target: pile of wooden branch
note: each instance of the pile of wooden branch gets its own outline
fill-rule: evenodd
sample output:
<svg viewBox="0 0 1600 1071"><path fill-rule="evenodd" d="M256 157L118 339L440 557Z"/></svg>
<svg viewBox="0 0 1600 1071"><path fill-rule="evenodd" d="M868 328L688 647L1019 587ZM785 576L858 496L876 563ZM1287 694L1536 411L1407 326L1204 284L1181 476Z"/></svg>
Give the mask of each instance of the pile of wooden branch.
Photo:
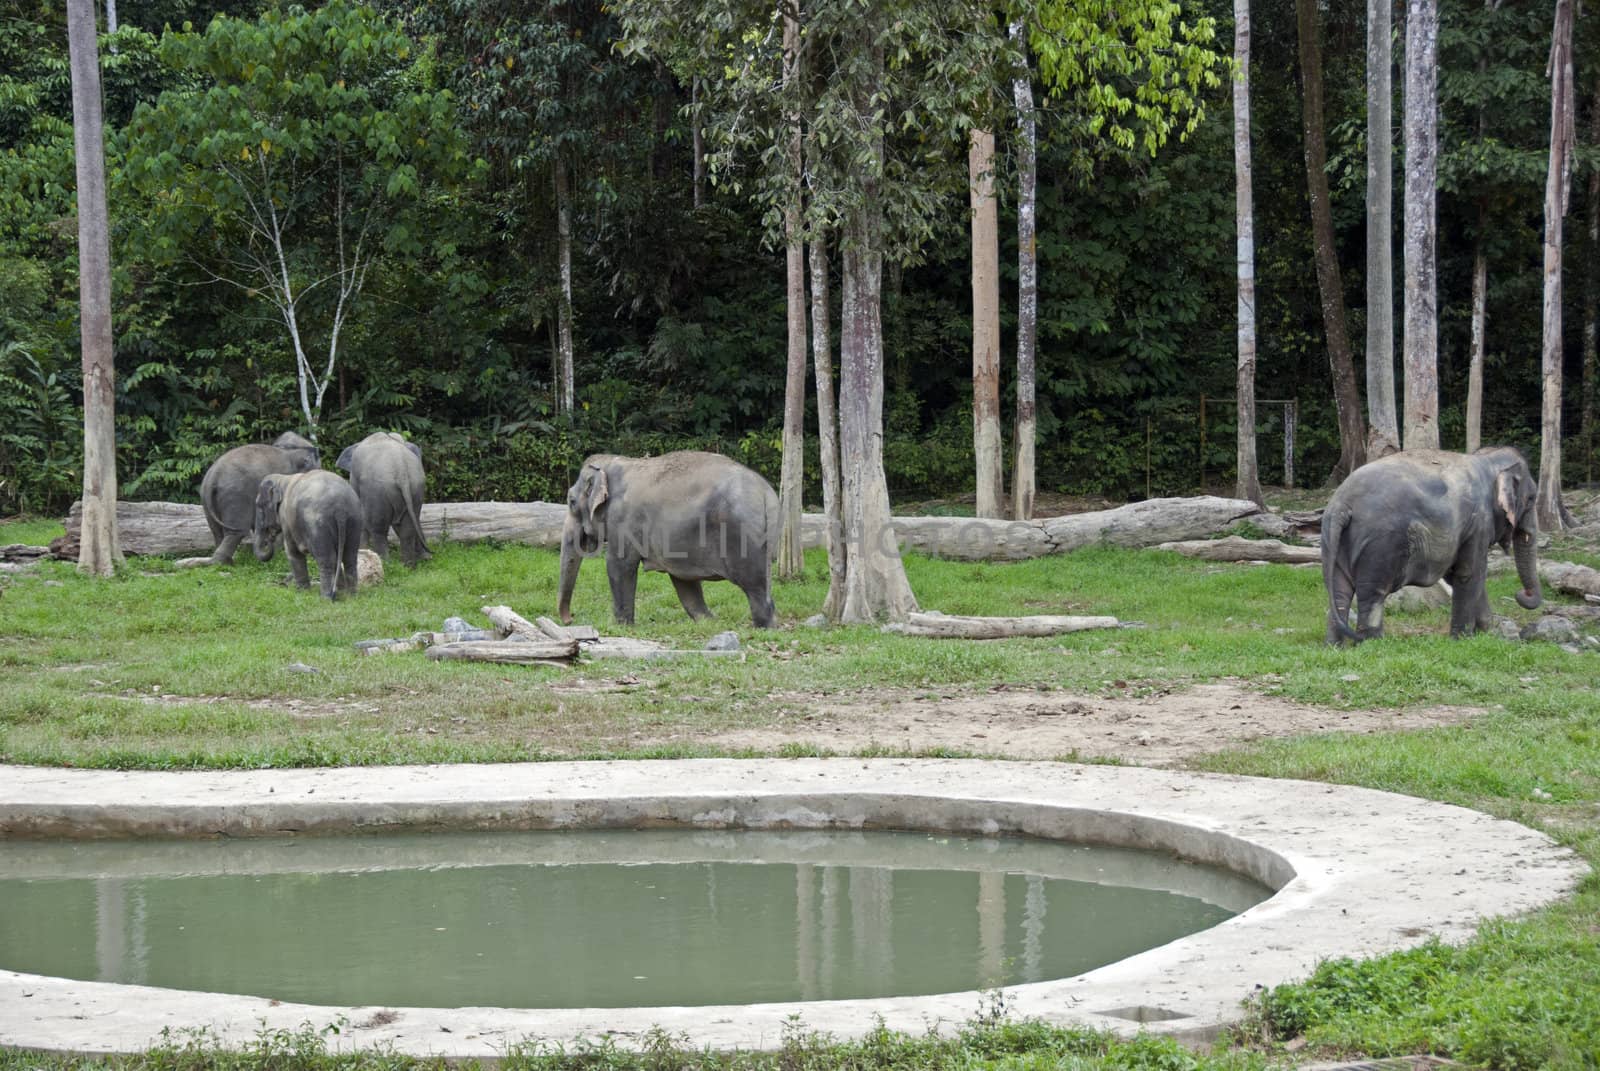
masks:
<svg viewBox="0 0 1600 1071"><path fill-rule="evenodd" d="M458 660L510 664L567 667L574 665L581 655L589 659L637 659L652 660L697 657L743 657L737 646L727 649L674 649L653 641L616 637L602 637L593 626L563 626L544 616L530 621L506 606L483 606L482 611L492 628L418 632L407 638L366 640L354 644L359 654L369 655L422 651L434 661Z"/></svg>

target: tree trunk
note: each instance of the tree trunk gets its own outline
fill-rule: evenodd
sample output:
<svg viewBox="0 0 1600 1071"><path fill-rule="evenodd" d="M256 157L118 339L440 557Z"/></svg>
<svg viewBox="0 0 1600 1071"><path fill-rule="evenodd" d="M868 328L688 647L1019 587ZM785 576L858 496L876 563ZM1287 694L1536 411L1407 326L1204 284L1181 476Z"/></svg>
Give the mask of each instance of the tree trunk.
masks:
<svg viewBox="0 0 1600 1071"><path fill-rule="evenodd" d="M1296 0L1300 60L1303 88L1303 118L1304 152L1309 204L1313 227L1314 253L1341 445L1340 457L1332 479L1336 483L1366 462L1366 430L1347 328L1341 274L1337 259L1331 212L1331 199L1327 178L1321 47L1316 0Z"/></svg>
<svg viewBox="0 0 1600 1071"><path fill-rule="evenodd" d="M1012 518L1020 520L1032 518L1036 491L1035 460L1037 430L1036 409L1037 273L1036 225L1035 221L1037 140L1030 72L1026 67L1013 80L1014 103L1018 113L1018 249L1017 368L1017 403L1015 433L1015 457L1012 487ZM1026 46L1021 22L1012 23L1009 32L1026 56Z"/></svg>
<svg viewBox="0 0 1600 1071"><path fill-rule="evenodd" d="M802 223L803 168L801 130L798 116L790 115L788 157L792 187L785 210L787 343L787 368L779 493L781 525L776 572L781 579L795 579L803 573L804 561L800 529L802 505L804 457L805 378L807 367L807 317L805 289L806 270ZM797 76L799 24L791 15L784 15L784 46L785 82L793 82Z"/></svg>
<svg viewBox="0 0 1600 1071"><path fill-rule="evenodd" d="M1369 426L1368 458L1380 458L1401 449L1395 392L1392 251L1392 67L1391 46L1392 0L1368 0L1367 51L1367 274L1366 281L1367 315L1366 379Z"/></svg>
<svg viewBox="0 0 1600 1071"><path fill-rule="evenodd" d="M1474 245L1474 264L1472 298L1471 346L1465 428L1465 450L1470 453L1479 448L1481 441L1483 371L1486 343L1487 263L1486 231L1489 224L1486 200L1480 197L1478 209L1478 230Z"/></svg>
<svg viewBox="0 0 1600 1071"><path fill-rule="evenodd" d="M1405 191L1404 232L1405 288L1404 353L1405 385L1403 445L1406 450L1438 449L1436 226L1437 104L1436 94L1438 26L1436 0L1407 0L1403 133L1405 149Z"/></svg>
<svg viewBox="0 0 1600 1071"><path fill-rule="evenodd" d="M122 560L116 518L117 481L115 463L113 327L111 308L111 270L106 190L101 86L93 0L69 0L67 11L74 124L79 248L79 273L84 422L83 515L78 562L78 570L93 576L110 576Z"/></svg>
<svg viewBox="0 0 1600 1071"><path fill-rule="evenodd" d="M998 519L1002 514L1003 471L999 403L999 336L998 209L994 191L993 173L995 141L992 132L973 129L969 140L969 186L971 213L972 270L972 323L974 444L976 465L976 516Z"/></svg>
<svg viewBox="0 0 1600 1071"><path fill-rule="evenodd" d="M882 459L883 358L881 328L882 212L875 181L862 174L855 184L864 191L862 201L849 209L842 238L843 282L840 395L839 399L843 534L848 551L840 621L857 624L884 618L899 620L919 608L905 574L890 515L890 505ZM857 105L865 112L866 100Z"/></svg>
<svg viewBox="0 0 1600 1071"><path fill-rule="evenodd" d="M1583 314L1582 378L1580 389L1580 430L1585 462L1585 482L1594 480L1596 405L1596 380L1600 370L1600 169L1594 169L1589 175L1587 191L1587 206L1588 237ZM1595 93L1591 106L1590 145L1600 144L1600 79L1597 79Z"/></svg>
<svg viewBox="0 0 1600 1071"><path fill-rule="evenodd" d="M1235 58L1239 71L1233 90L1236 191L1237 368L1237 458L1236 497L1262 504L1264 500L1260 485L1255 440L1255 395L1256 345L1254 255L1249 74L1251 34L1249 0L1234 0L1235 26Z"/></svg>
<svg viewBox="0 0 1600 1071"><path fill-rule="evenodd" d="M1574 16L1572 0L1556 0L1549 70L1551 82L1551 131L1544 214L1543 384L1542 430L1537 507L1538 524L1542 531L1561 531L1567 521L1561 500L1561 414L1563 383L1562 348L1562 245L1563 221L1567 208L1572 149L1575 141L1572 45Z"/></svg>
<svg viewBox="0 0 1600 1071"><path fill-rule="evenodd" d="M826 232L819 231L813 235L810 250L813 361L816 381L820 461L829 571L829 586L822 612L831 620L837 620L842 609L846 573L847 553L844 541L841 505L838 416L835 404L829 299L829 276Z"/></svg>
<svg viewBox="0 0 1600 1071"><path fill-rule="evenodd" d="M703 127L700 120L698 108L699 102L699 79L695 78L691 87L691 128L693 203L693 207L698 210L703 206L706 174Z"/></svg>
<svg viewBox="0 0 1600 1071"><path fill-rule="evenodd" d="M575 391L573 329L571 213L569 178L564 157L558 152L555 158L554 168L558 232L558 264L560 287L558 318L558 362L557 411L571 413L575 405Z"/></svg>

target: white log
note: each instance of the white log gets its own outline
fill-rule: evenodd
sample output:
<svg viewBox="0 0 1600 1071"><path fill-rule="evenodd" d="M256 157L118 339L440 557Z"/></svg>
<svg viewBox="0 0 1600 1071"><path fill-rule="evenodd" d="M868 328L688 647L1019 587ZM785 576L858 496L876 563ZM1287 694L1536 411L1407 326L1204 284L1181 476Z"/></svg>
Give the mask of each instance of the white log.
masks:
<svg viewBox="0 0 1600 1071"><path fill-rule="evenodd" d="M1198 539L1222 533L1235 521L1259 512L1248 500L1205 497L1156 499L1108 510L1034 521L1011 521L962 517L894 517L891 523L904 549L932 557L960 560L1027 560L1100 543L1141 548L1169 541ZM428 540L469 542L491 540L558 548L567 508L557 503L428 503L422 510L422 527ZM118 502L119 539L124 553L144 555L209 555L215 547L200 506L166 502ZM75 504L66 520L67 535L51 544L52 556L76 560L80 508ZM805 547L824 546L828 536L824 514L805 514L802 519L802 537Z"/></svg>
<svg viewBox="0 0 1600 1071"><path fill-rule="evenodd" d="M506 606L483 606L480 611L502 632L533 641L576 642L568 638L549 636L533 623L522 617Z"/></svg>
<svg viewBox="0 0 1600 1071"><path fill-rule="evenodd" d="M1120 626L1118 619L1110 616L1080 616L976 617L958 616L927 612L911 613L906 621L884 625L881 631L919 637L973 639L991 639L1048 636L1093 629L1116 628Z"/></svg>
<svg viewBox="0 0 1600 1071"><path fill-rule="evenodd" d="M1131 547L1149 547L1163 542L1204 538L1224 530L1236 520L1258 513L1260 507L1246 499L1231 499L1212 496L1153 499L1108 510L1053 518L1043 521L1043 527L1056 552L1066 552L1097 544Z"/></svg>
<svg viewBox="0 0 1600 1071"><path fill-rule="evenodd" d="M401 653L423 650L430 644L423 638L426 634L418 634L409 638L378 639L355 642L354 646L360 656L371 656L380 654Z"/></svg>
<svg viewBox="0 0 1600 1071"><path fill-rule="evenodd" d="M1156 549L1176 552L1188 557L1220 562L1261 561L1290 564L1320 562L1319 548L1289 545L1275 539L1256 540L1231 536L1215 540L1196 540L1161 543Z"/></svg>
<svg viewBox="0 0 1600 1071"><path fill-rule="evenodd" d="M540 632L549 638L560 641L573 640L578 638L548 617L541 616L534 619L534 624Z"/></svg>
<svg viewBox="0 0 1600 1071"><path fill-rule="evenodd" d="M586 657L598 659L670 660L688 658L703 658L733 657L743 660L743 652L735 650L673 649L653 641L624 638L606 637L594 642L582 644L581 651Z"/></svg>
<svg viewBox="0 0 1600 1071"><path fill-rule="evenodd" d="M576 641L561 642L542 638L540 640L468 641L432 646L427 649L427 657L432 660L455 660L478 661L505 664L546 664L563 665L576 657L578 646Z"/></svg>

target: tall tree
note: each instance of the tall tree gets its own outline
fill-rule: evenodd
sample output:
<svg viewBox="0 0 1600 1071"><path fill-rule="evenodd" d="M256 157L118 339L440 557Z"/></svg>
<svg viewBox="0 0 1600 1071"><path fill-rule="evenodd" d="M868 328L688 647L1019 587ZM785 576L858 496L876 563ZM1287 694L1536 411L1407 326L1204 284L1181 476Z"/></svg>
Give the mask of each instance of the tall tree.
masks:
<svg viewBox="0 0 1600 1071"><path fill-rule="evenodd" d="M1407 0L1403 134L1405 150L1405 191L1404 236L1405 277L1404 352L1405 386L1403 445L1406 450L1438 449L1436 183L1437 161L1437 59L1438 25L1436 0Z"/></svg>
<svg viewBox="0 0 1600 1071"><path fill-rule="evenodd" d="M1035 460L1037 429L1036 402L1037 278L1036 207L1037 142L1031 70L1028 65L1021 21L1012 21L1009 32L1024 62L1013 82L1013 97L1017 112L1018 232L1017 388L1014 461L1012 481L1012 518L1025 521L1033 516L1036 487Z"/></svg>
<svg viewBox="0 0 1600 1071"><path fill-rule="evenodd" d="M969 191L971 220L972 362L974 446L976 465L976 516L995 519L1002 515L1003 472L999 398L1000 340L998 210L994 186L995 138L991 130L974 128L969 135Z"/></svg>
<svg viewBox="0 0 1600 1071"><path fill-rule="evenodd" d="M1551 91L1550 149L1544 208L1543 382L1542 430L1537 503L1538 524L1543 531L1560 531L1568 519L1561 498L1561 415L1563 384L1562 304L1562 240L1564 216L1567 210L1575 132L1573 69L1573 0L1556 0L1549 68Z"/></svg>
<svg viewBox="0 0 1600 1071"><path fill-rule="evenodd" d="M77 190L80 314L83 384L84 442L81 542L78 569L93 576L110 576L122 560L116 520L117 482L115 461L114 378L109 231L104 154L103 114L94 0L70 0L67 6Z"/></svg>
<svg viewBox="0 0 1600 1071"><path fill-rule="evenodd" d="M810 265L813 363L815 376L819 433L819 450L829 569L829 585L822 612L831 621L840 617L845 584L847 552L843 542L843 528L838 419L836 405L831 339L828 233L823 227L812 232L810 243Z"/></svg>
<svg viewBox="0 0 1600 1071"><path fill-rule="evenodd" d="M798 577L803 571L804 563L801 533L805 399L805 375L807 367L807 319L805 288L806 271L803 228L803 175L801 118L791 111L785 124L790 191L784 209L784 233L786 258L787 360L779 490L781 525L776 573L784 579ZM799 79L800 24L792 8L783 14L783 47L784 81Z"/></svg>
<svg viewBox="0 0 1600 1071"><path fill-rule="evenodd" d="M1342 279L1335 246L1330 195L1327 179L1321 44L1316 0L1296 0L1301 77L1304 154L1313 236L1314 253L1342 452L1331 481L1336 483L1366 462L1366 431L1346 323Z"/></svg>
<svg viewBox="0 0 1600 1071"><path fill-rule="evenodd" d="M1400 450L1400 433L1396 404L1394 366L1393 267L1392 232L1392 0L1367 0L1366 54L1367 131L1366 256L1366 366L1369 458L1379 458Z"/></svg>
<svg viewBox="0 0 1600 1071"><path fill-rule="evenodd" d="M1250 80L1251 26L1249 0L1234 0L1235 34L1234 57L1237 70L1233 90L1236 193L1237 365L1237 431L1236 496L1262 504L1264 500L1258 473L1255 431L1255 398L1256 344L1252 165L1251 161Z"/></svg>
<svg viewBox="0 0 1600 1071"><path fill-rule="evenodd" d="M1477 198L1477 231L1474 241L1473 273L1471 307L1471 329L1468 388L1465 418L1465 450L1470 453L1477 450L1481 444L1483 384L1483 367L1487 342L1487 289L1489 209L1487 192L1480 192ZM1480 105L1477 118L1478 137L1481 141L1487 135L1487 107ZM1480 81L1487 76L1488 53L1486 48L1479 58L1478 74ZM1490 11L1498 6L1499 0L1485 0L1485 8Z"/></svg>

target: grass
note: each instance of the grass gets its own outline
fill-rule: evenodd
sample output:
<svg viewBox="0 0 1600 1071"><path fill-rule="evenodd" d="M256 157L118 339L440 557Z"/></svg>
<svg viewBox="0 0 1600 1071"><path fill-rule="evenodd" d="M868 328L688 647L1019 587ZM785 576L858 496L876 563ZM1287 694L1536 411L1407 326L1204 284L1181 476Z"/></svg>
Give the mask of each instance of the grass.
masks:
<svg viewBox="0 0 1600 1071"><path fill-rule="evenodd" d="M1448 704L1481 708L1482 716L1456 728L1362 736L1333 734L1257 743L1195 761L1205 770L1363 785L1458 803L1540 828L1600 865L1600 654L1483 638L1449 641L1446 610L1388 617L1391 640L1335 650L1322 644L1324 599L1317 570L1204 564L1165 553L1102 549L1004 566L906 559L921 603L953 613L1107 613L1146 623L1144 629L984 644L910 640L867 628L811 629L795 626L822 604L826 562L811 554L803 580L774 587L783 630L753 632L742 595L723 583L706 587L717 622L689 623L661 575L642 576L636 635L693 645L730 626L746 641L748 661L581 669L578 675L637 681L620 691L569 689L573 671L428 662L415 654L358 659L351 642L438 627L445 616L505 602L529 617L554 608L556 555L535 548L445 545L415 573L394 565L384 585L335 604L281 585L283 560L264 566L243 555L233 568L177 571L161 560L137 560L113 581L88 581L60 562L0 582L0 760L119 768L234 767L712 754L703 739L721 729L774 726L805 697L948 694L1011 683L1095 693L1119 683L1154 690L1231 676L1283 696L1340 710ZM1298 1035L1320 1056L1438 1051L1487 1067L1600 1068L1600 880L1591 877L1571 901L1526 918L1491 923L1463 949L1433 945L1368 962L1324 964L1309 981L1264 995L1235 1043L1210 1056L1031 1026L974 1026L959 1042L890 1036L844 1045L802 1038L775 1056L688 1054L669 1044L639 1057L606 1050L518 1055L539 1069L605 1065L642 1071L708 1065L759 1068L1251 1067ZM265 1039L284 1051L249 1066L376 1066L382 1056L334 1057L303 1038ZM578 619L613 633L603 570L588 565L573 605ZM117 1067L245 1066L247 1059L179 1045ZM1516 580L1506 574L1489 585L1496 610L1526 620L1510 599ZM70 1059L0 1054L0 1069L67 1066ZM16 524L0 524L0 543L20 541Z"/></svg>

